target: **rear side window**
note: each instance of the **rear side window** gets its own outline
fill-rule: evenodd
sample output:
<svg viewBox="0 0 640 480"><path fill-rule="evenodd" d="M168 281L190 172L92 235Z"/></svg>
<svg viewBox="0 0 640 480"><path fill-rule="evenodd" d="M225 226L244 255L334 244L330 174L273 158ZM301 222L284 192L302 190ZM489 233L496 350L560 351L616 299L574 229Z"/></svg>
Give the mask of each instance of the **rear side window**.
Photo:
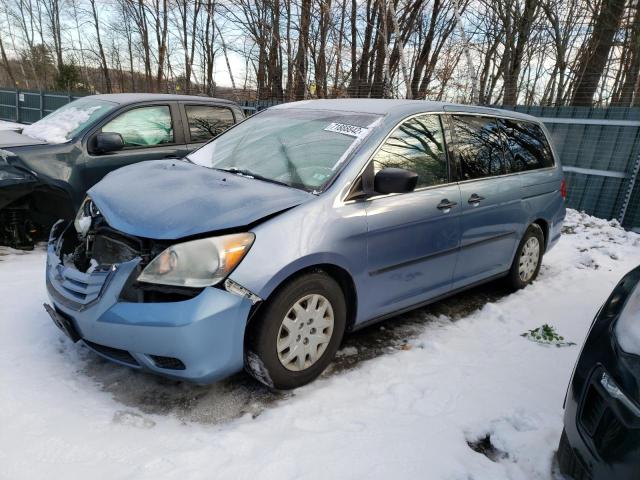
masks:
<svg viewBox="0 0 640 480"><path fill-rule="evenodd" d="M507 148L506 157L506 166L507 172L518 172L550 167L554 166L554 162L550 146L541 127L534 123L523 121L518 121L507 119L499 119L498 122L503 131Z"/></svg>
<svg viewBox="0 0 640 480"><path fill-rule="evenodd" d="M186 105L185 107L189 128L190 140L193 142L200 142L207 141L221 133L234 124L234 118L231 110L224 107L220 107L201 105Z"/></svg>
<svg viewBox="0 0 640 480"><path fill-rule="evenodd" d="M442 129L439 116L435 115L424 115L409 119L395 129L382 146L373 159L375 172L389 167L402 168L418 174L417 188L443 184L448 182L448 169Z"/></svg>
<svg viewBox="0 0 640 480"><path fill-rule="evenodd" d="M468 180L493 176L503 174L503 148L496 119L488 117L467 115L463 116L453 116L452 120L454 129L454 135L453 150L460 163L462 180Z"/></svg>

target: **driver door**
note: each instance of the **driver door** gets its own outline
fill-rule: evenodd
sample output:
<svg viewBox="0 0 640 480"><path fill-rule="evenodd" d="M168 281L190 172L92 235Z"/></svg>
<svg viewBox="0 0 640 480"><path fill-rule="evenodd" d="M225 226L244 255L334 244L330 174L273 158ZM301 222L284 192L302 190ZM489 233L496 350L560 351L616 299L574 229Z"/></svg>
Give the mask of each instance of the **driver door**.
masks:
<svg viewBox="0 0 640 480"><path fill-rule="evenodd" d="M169 158L181 158L188 153L181 122L177 102L164 102L160 104L147 104L130 108L107 120L99 129L94 132L87 143L87 152L82 179L86 190L102 179L107 173L124 166L142 161ZM120 134L124 142L124 149L114 152L99 154L91 151L92 139L98 132L111 132Z"/></svg>
<svg viewBox="0 0 640 480"><path fill-rule="evenodd" d="M367 238L368 278L369 288L365 289L366 301L362 302L369 311L364 314L365 318L373 318L421 303L450 291L460 240L460 190L457 183L451 183L446 147L440 117L435 114L426 114L408 119L396 128L373 157L374 171L389 167L400 167L418 174L418 183L414 192L374 197L365 203L368 228Z"/></svg>

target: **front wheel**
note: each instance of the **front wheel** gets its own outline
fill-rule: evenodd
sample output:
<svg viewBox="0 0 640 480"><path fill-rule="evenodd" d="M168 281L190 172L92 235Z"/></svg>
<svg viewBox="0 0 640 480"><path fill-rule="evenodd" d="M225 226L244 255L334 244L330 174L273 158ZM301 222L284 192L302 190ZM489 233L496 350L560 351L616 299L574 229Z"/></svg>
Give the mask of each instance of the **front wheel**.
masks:
<svg viewBox="0 0 640 480"><path fill-rule="evenodd" d="M267 301L261 314L249 328L245 364L247 371L256 379L272 388L283 390L297 388L310 382L320 375L333 359L342 339L346 323L346 305L342 290L337 282L323 272L313 272L294 279L277 291L272 298Z"/></svg>
<svg viewBox="0 0 640 480"><path fill-rule="evenodd" d="M544 249L544 233L538 224L532 224L528 228L519 245L507 278L510 286L515 290L521 289L535 280L539 272L541 266Z"/></svg>

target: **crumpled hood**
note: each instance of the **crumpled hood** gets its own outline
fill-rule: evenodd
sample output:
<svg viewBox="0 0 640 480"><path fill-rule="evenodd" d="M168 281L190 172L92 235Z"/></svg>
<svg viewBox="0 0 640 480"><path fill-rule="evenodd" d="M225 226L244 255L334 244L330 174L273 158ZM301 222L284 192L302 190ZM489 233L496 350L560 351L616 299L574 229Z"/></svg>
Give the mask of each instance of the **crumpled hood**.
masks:
<svg viewBox="0 0 640 480"><path fill-rule="evenodd" d="M43 145L47 143L33 138L26 135L23 135L15 131L9 130L0 130L0 148L4 148L24 146L37 145Z"/></svg>
<svg viewBox="0 0 640 480"><path fill-rule="evenodd" d="M313 198L313 194L292 188L236 175L176 160L159 160L139 163L113 171L87 192L111 227L131 235L162 240L170 240L213 231L246 226L264 217L298 205Z"/></svg>

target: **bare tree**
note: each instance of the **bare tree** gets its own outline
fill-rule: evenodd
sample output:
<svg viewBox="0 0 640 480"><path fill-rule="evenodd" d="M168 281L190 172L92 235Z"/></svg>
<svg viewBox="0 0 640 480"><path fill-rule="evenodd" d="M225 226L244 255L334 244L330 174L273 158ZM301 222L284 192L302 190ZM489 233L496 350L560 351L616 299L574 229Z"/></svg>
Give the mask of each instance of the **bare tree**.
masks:
<svg viewBox="0 0 640 480"><path fill-rule="evenodd" d="M105 82L106 92L111 93L112 91L112 86L110 73L104 49L100 32L100 21L99 19L95 0L89 0L94 28L96 33L96 40L98 48L98 53L101 67Z"/></svg>
<svg viewBox="0 0 640 480"><path fill-rule="evenodd" d="M604 72L613 43L614 37L620 23L625 8L625 0L602 0L594 19L593 30L589 39L582 51L576 70L576 81L573 91L571 104L577 106L590 106Z"/></svg>
<svg viewBox="0 0 640 480"><path fill-rule="evenodd" d="M311 0L301 0L300 20L299 21L300 25L297 51L294 64L295 71L294 75L293 96L295 100L301 100L305 98L307 77L307 42L309 33L311 6Z"/></svg>

